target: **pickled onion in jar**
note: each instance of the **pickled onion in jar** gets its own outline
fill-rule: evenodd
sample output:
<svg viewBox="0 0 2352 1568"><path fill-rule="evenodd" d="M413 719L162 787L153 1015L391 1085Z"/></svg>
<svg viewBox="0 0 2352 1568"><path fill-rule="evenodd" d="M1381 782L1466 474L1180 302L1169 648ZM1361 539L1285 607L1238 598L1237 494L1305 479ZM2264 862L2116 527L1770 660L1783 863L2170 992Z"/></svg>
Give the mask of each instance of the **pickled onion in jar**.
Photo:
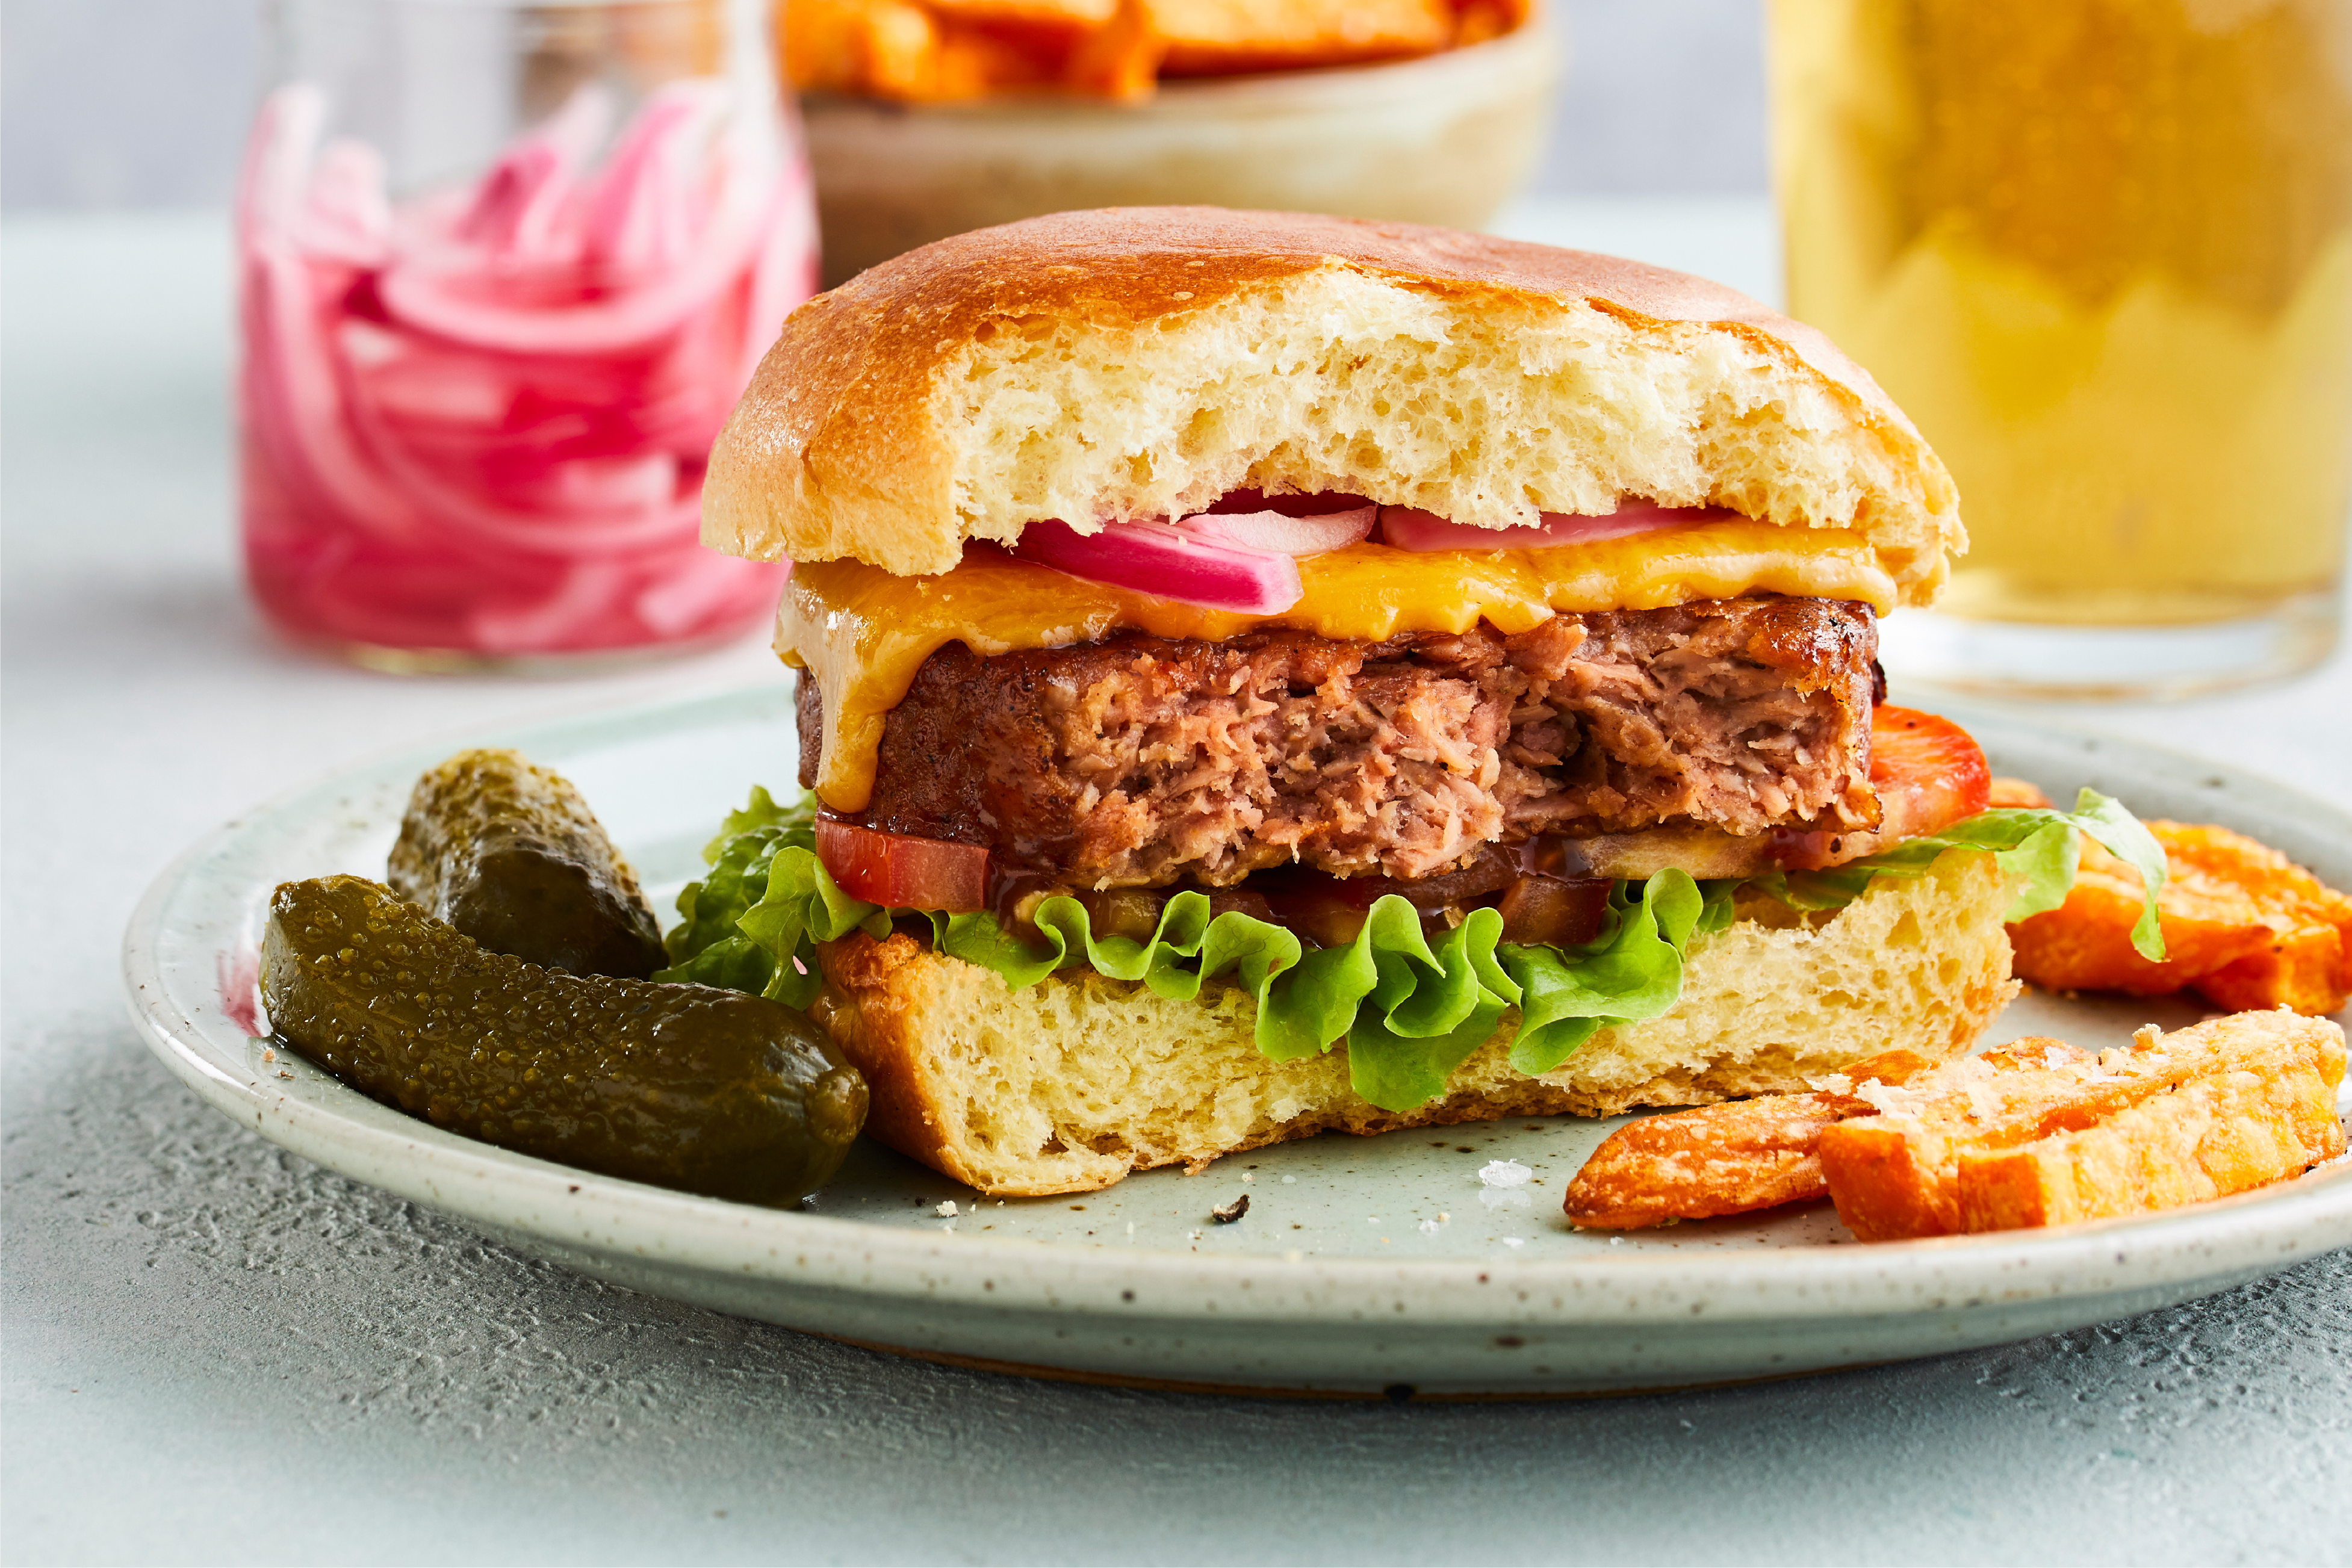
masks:
<svg viewBox="0 0 2352 1568"><path fill-rule="evenodd" d="M817 248L806 166L764 115L743 113L719 80L690 78L652 90L616 131L611 95L593 82L509 145L478 181L394 202L381 155L362 141L325 137L326 97L304 81L282 86L264 102L247 152L236 216L244 358L239 387L246 547L249 579L266 612L297 636L340 644L500 660L714 643L766 622L788 568L721 556L699 546L699 492L709 447L787 312L814 291Z"/></svg>

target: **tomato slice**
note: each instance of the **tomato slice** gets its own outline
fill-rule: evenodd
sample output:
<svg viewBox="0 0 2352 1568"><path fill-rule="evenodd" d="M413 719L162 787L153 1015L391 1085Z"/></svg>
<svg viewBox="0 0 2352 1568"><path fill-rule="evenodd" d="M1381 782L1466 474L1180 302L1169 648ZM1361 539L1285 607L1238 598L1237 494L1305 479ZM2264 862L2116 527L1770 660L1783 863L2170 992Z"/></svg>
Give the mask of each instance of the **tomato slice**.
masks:
<svg viewBox="0 0 2352 1568"><path fill-rule="evenodd" d="M1881 705L1873 713L1871 779L1881 804L1882 821L1876 831L1778 831L1769 851L1773 863L1787 869L1822 869L1864 856L1912 838L1937 831L1988 808L1991 776L1981 748L1964 729L1946 718L1915 710Z"/></svg>
<svg viewBox="0 0 2352 1568"><path fill-rule="evenodd" d="M1947 718L1916 710L1882 705L1873 711L1871 781L1881 801L1883 818L1877 837L1887 844L1937 831L1988 809L1990 794L1990 772L1981 748L1968 732Z"/></svg>
<svg viewBox="0 0 2352 1568"><path fill-rule="evenodd" d="M814 852L837 885L851 896L887 907L961 913L975 912L988 907L989 852L985 846L887 832L820 814L814 825Z"/></svg>

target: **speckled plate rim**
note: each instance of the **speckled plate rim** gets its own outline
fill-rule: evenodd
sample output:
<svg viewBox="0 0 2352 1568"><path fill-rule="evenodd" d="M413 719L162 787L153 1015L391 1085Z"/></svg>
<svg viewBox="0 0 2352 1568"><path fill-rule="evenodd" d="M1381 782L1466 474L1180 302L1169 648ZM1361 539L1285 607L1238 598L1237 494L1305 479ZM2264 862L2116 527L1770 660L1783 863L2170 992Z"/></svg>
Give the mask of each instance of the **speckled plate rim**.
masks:
<svg viewBox="0 0 2352 1568"><path fill-rule="evenodd" d="M1987 1305L2144 1292L2178 1299L2182 1285L2250 1278L2352 1243L2352 1159L2250 1194L2156 1215L2058 1228L1888 1244L1688 1255L1387 1260L1102 1249L1057 1242L932 1234L857 1220L730 1204L583 1172L458 1137L386 1108L294 1061L294 1076L265 1082L251 1061L249 1038L223 1014L216 996L176 993L161 961L166 922L182 901L206 897L200 873L240 840L299 804L379 775L412 774L461 743L560 747L625 729L689 728L698 713L774 700L763 687L389 750L381 760L296 788L200 840L154 881L128 923L121 959L130 1016L165 1065L206 1101L273 1142L342 1174L449 1214L572 1254L645 1262L715 1277L772 1281L845 1300L885 1298L979 1311L1100 1314L1133 1322L1139 1292L1154 1319L1326 1326L1374 1304L1423 1325L1673 1325L1703 1315L1713 1322L1882 1319ZM2095 785L2154 776L2230 792L2229 814L2303 860L2352 863L2352 815L2225 766L2118 739L2062 733L1990 708L1943 701L1996 755L2021 750L2076 758ZM245 908L215 908L223 931L242 927Z"/></svg>

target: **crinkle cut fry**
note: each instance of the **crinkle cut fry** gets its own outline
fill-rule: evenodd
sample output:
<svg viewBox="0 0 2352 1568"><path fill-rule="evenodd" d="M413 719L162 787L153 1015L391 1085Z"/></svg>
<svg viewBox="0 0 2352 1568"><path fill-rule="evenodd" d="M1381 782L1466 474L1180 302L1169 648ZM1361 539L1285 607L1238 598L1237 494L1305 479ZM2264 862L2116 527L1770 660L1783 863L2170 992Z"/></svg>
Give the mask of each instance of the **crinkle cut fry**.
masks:
<svg viewBox="0 0 2352 1568"><path fill-rule="evenodd" d="M2124 1112L2183 1085L2246 1071L2266 1080L2307 1076L2325 1090L2315 1114L2333 1122L2332 1096L2345 1071L2345 1037L2336 1024L2280 1010L2219 1018L2168 1035L2144 1030L2134 1049L2094 1057L2052 1041L2020 1042L1999 1053L1948 1063L1895 1091L1871 1094L1881 1113L1842 1122L1823 1131L1817 1148L1831 1194L1845 1224L1863 1240L1894 1239L1960 1233L1972 1227L1963 1198L1963 1163L2102 1126ZM2116 1122L2122 1143L2090 1142L2084 1148L2109 1150L2108 1161L2158 1136L2160 1117ZM2019 1202L1985 1199L1977 1221L1989 1226L1993 1211L2017 1212ZM2290 1086L2275 1091L2299 1105L2304 1090ZM2187 1116L2201 1099L2185 1103L2167 1114ZM2239 1131L2259 1142L2259 1130L2242 1126Z"/></svg>
<svg viewBox="0 0 2352 1568"><path fill-rule="evenodd" d="M2168 957L2152 963L2134 951L2128 935L2141 905L2137 873L2086 840L2077 881L2063 906L2010 926L2019 977L2057 989L2115 989L2146 997L2190 988L2231 1010L2264 1010L2284 1005L2312 1017L2333 1013L2352 999L2352 899L2256 841L2218 827L2155 821L2147 824L2167 852L2169 878L2158 900Z"/></svg>
<svg viewBox="0 0 2352 1568"><path fill-rule="evenodd" d="M1813 1147L1822 1130L1843 1117L1870 1111L1869 1103L1845 1091L1856 1082L1901 1083L1932 1066L1927 1059L1899 1049L1850 1064L1834 1086L1808 1093L1765 1095L1643 1118L1617 1130L1596 1149L1570 1185L1565 1207L1571 1223L1586 1228L1625 1229L1743 1212L1826 1197L1828 1192Z"/></svg>

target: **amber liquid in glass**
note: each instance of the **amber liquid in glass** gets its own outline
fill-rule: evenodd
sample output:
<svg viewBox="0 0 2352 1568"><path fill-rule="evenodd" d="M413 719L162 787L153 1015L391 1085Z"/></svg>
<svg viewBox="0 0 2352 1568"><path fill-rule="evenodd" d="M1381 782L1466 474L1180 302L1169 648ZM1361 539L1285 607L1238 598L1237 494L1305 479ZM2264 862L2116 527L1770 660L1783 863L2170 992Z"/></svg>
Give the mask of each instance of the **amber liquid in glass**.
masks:
<svg viewBox="0 0 2352 1568"><path fill-rule="evenodd" d="M1973 620L2084 626L2186 628L2322 606L2332 628L2352 495L2352 0L1772 0L1775 176L1786 230L1790 313L1821 327L1878 378L1953 471L1972 543L1937 611Z"/></svg>

